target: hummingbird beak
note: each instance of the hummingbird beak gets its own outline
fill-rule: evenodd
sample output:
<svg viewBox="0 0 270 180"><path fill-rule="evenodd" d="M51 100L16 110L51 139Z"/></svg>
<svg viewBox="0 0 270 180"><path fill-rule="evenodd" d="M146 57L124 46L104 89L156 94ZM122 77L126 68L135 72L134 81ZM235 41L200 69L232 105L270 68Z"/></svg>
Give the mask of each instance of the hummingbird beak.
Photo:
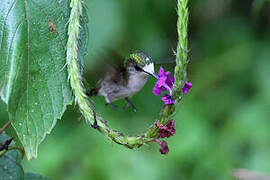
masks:
<svg viewBox="0 0 270 180"><path fill-rule="evenodd" d="M150 73L143 70L143 72L144 72L149 75L157 79L159 78L157 74L153 73Z"/></svg>
<svg viewBox="0 0 270 180"><path fill-rule="evenodd" d="M150 75L157 79L159 78L157 74L154 73Z"/></svg>
<svg viewBox="0 0 270 180"><path fill-rule="evenodd" d="M142 68L142 71L151 76L157 79L159 78L157 74L155 74L154 69L154 65L155 64L151 63Z"/></svg>

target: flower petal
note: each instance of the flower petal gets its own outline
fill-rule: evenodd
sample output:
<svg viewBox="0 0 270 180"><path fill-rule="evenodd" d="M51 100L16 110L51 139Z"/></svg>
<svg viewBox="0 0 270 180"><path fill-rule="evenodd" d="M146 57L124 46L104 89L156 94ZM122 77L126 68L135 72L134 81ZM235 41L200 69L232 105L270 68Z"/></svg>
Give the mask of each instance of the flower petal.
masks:
<svg viewBox="0 0 270 180"><path fill-rule="evenodd" d="M152 91L154 95L159 96L161 95L161 91L160 88L159 88L155 86Z"/></svg>
<svg viewBox="0 0 270 180"><path fill-rule="evenodd" d="M160 145L161 146L160 150L161 154L168 154L169 150L168 145L166 141L162 141Z"/></svg>
<svg viewBox="0 0 270 180"><path fill-rule="evenodd" d="M161 99L166 105L170 105L175 103L171 95L167 94L164 95L164 97L163 95Z"/></svg>
<svg viewBox="0 0 270 180"><path fill-rule="evenodd" d="M164 137L169 138L171 135L172 137L175 133L175 121L172 120L170 121L165 125L163 125L157 122L156 125L158 128L158 137L161 138L166 138Z"/></svg>
<svg viewBox="0 0 270 180"><path fill-rule="evenodd" d="M161 66L159 70L158 75L160 77L164 76L164 72L165 72L162 66Z"/></svg>
<svg viewBox="0 0 270 180"><path fill-rule="evenodd" d="M159 76L158 80L155 85L153 91L154 94L158 96L160 95L162 91L167 91L171 93L169 94L171 94L174 83L174 75L171 79L170 76L171 72L165 72L162 66L161 65L158 75L158 78Z"/></svg>
<svg viewBox="0 0 270 180"><path fill-rule="evenodd" d="M185 81L185 84L183 88L182 87L182 91L184 95L189 91L192 86L192 83L190 82Z"/></svg>

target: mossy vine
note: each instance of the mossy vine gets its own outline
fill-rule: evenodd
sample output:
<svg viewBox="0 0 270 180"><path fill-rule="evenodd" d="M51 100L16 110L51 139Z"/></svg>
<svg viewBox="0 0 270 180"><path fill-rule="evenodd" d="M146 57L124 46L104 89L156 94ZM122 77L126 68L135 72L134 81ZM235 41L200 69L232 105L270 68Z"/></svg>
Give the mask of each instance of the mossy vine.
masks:
<svg viewBox="0 0 270 180"><path fill-rule="evenodd" d="M181 90L182 89L187 78L186 74L188 51L187 47L188 43L187 35L188 19L188 0L177 0L177 7L178 19L177 23L178 41L176 54L175 81L173 92L173 96L176 101L175 105L165 105L162 109L159 116L153 125L146 130L146 132L138 136L127 136L120 132L112 129L108 126L106 122L100 115L96 115L93 106L85 93L85 89L82 81L80 69L80 63L78 55L78 45L80 29L80 20L82 16L82 12L83 0L71 0L70 6L71 10L70 19L69 17L68 34L67 49L66 54L69 77L69 79L75 98L75 102L77 103L82 114L86 120L90 125L94 124L96 118L98 127L97 130L116 143L123 145L129 148L137 148L147 143L155 141L158 137L158 128L156 125L157 120L160 124L165 125L171 120L173 115L174 115L176 106L179 102L183 94Z"/></svg>

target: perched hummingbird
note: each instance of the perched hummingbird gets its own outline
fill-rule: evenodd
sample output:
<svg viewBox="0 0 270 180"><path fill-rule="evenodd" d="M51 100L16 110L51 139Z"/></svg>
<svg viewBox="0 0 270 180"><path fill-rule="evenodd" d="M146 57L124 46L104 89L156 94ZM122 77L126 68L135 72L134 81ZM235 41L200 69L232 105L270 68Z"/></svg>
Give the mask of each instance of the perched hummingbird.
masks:
<svg viewBox="0 0 270 180"><path fill-rule="evenodd" d="M154 77L158 79L158 77L154 71L154 64L151 57L142 52L136 52L129 55L121 65L117 68L112 68L106 72L103 78L96 84L95 88L91 89L87 94L89 96L93 96L97 95L104 96L106 102L114 108L118 108L112 103L116 100L123 99L127 101L126 109L130 105L135 113L137 108L130 102L129 98L141 90L147 81L149 75Z"/></svg>

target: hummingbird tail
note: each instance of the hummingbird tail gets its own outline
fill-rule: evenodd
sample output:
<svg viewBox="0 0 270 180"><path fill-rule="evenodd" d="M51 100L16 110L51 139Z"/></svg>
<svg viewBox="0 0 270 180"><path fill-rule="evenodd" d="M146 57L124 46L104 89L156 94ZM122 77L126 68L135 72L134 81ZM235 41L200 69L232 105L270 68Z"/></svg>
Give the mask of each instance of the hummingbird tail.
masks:
<svg viewBox="0 0 270 180"><path fill-rule="evenodd" d="M98 89L96 88L91 89L88 93L87 91L86 95L90 97L92 96L96 96L98 93Z"/></svg>

